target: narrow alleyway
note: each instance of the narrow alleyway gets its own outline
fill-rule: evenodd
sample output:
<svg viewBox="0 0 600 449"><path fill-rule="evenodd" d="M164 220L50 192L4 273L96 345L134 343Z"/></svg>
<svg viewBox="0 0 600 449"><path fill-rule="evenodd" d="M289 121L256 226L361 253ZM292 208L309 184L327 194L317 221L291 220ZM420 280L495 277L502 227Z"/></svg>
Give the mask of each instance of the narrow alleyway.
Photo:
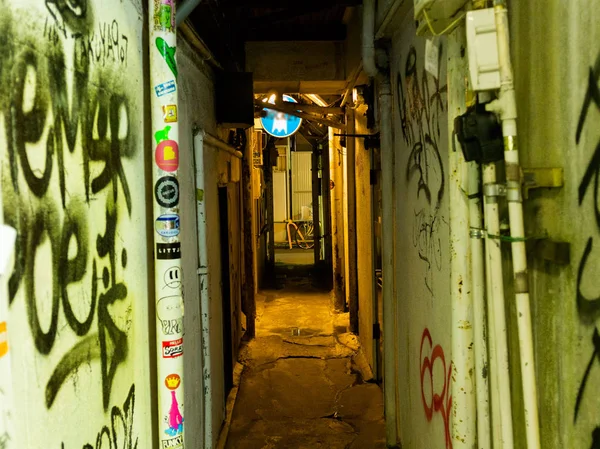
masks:
<svg viewBox="0 0 600 449"><path fill-rule="evenodd" d="M331 311L330 294L313 288L305 283L288 281L284 290L263 292L257 299L257 338L242 348L240 360L244 367L233 413L226 449L277 449L281 448L308 449L356 449L385 448L382 392L378 384L366 381L370 376L364 366L357 338L348 332L348 314L335 315Z"/></svg>

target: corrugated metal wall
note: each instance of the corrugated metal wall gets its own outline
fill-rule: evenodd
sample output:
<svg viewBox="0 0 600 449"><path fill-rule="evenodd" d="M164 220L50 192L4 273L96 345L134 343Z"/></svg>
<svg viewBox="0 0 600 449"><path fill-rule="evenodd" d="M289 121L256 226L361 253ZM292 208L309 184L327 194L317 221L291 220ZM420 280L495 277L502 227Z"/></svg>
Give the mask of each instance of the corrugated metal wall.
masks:
<svg viewBox="0 0 600 449"><path fill-rule="evenodd" d="M312 202L312 182L311 175L312 171L311 152L292 152L292 194L293 220L309 219L306 207L303 216L302 209L303 206L310 206Z"/></svg>

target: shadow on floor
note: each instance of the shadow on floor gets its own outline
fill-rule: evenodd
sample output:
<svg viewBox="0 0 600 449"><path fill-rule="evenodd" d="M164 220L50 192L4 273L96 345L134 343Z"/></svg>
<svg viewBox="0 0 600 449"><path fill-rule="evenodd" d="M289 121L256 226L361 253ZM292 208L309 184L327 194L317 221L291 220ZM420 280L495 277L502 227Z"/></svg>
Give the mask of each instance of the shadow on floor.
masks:
<svg viewBox="0 0 600 449"><path fill-rule="evenodd" d="M331 294L313 287L310 281L304 284L287 283L285 289L265 291L257 298L257 338L243 346L240 352L240 362L244 365L226 445L227 449L382 449L385 445L382 392L378 385L367 381L373 377L364 361L357 337L348 332L348 315L332 313Z"/></svg>

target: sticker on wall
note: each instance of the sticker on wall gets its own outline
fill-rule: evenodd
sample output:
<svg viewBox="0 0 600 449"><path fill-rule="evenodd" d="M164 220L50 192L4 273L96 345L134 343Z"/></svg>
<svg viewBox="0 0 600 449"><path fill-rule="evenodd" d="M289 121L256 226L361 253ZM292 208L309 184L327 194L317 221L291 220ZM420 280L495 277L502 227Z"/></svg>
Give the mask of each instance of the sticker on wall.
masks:
<svg viewBox="0 0 600 449"><path fill-rule="evenodd" d="M159 97L172 93L176 91L176 85L174 80L171 80L164 83L155 86L155 92L157 97Z"/></svg>
<svg viewBox="0 0 600 449"><path fill-rule="evenodd" d="M165 379L165 386L170 390L176 390L180 387L181 380L180 376L177 374L169 374Z"/></svg>
<svg viewBox="0 0 600 449"><path fill-rule="evenodd" d="M183 444L184 444L182 435L177 436L177 437L166 440L161 440L161 449L183 449Z"/></svg>
<svg viewBox="0 0 600 449"><path fill-rule="evenodd" d="M178 75L178 71L177 66L175 55L176 51L176 47L172 47L161 37L157 37L155 42L158 50L164 59L167 65L177 80Z"/></svg>
<svg viewBox="0 0 600 449"><path fill-rule="evenodd" d="M179 215L175 214L163 214L156 219L155 226L156 232L160 235L164 237L174 237L180 234L180 220Z"/></svg>
<svg viewBox="0 0 600 449"><path fill-rule="evenodd" d="M165 123L173 123L177 122L177 105L171 104L170 105L166 105L162 106L163 114L163 118Z"/></svg>
<svg viewBox="0 0 600 449"><path fill-rule="evenodd" d="M168 296L160 299L157 303L157 316L161 324L161 329L163 334L168 336L175 335L179 336L183 334L183 298L180 296Z"/></svg>
<svg viewBox="0 0 600 449"><path fill-rule="evenodd" d="M174 0L154 0L154 29L173 32L175 28L175 15L174 13L175 9Z"/></svg>
<svg viewBox="0 0 600 449"><path fill-rule="evenodd" d="M176 242L174 243L157 243L156 254L157 259L161 260L180 259L181 257L181 251L180 242Z"/></svg>
<svg viewBox="0 0 600 449"><path fill-rule="evenodd" d="M165 420L168 427L165 430L165 434L172 436L181 435L183 432L183 424L184 420L179 408L179 404L176 395L176 390L179 386L181 380L177 374L172 374L167 377L165 381L166 386L171 390L171 404L168 415Z"/></svg>
<svg viewBox="0 0 600 449"><path fill-rule="evenodd" d="M160 143L157 147L155 153L155 161L157 166L161 169L168 172L173 172L177 170L179 166L179 155L178 144L173 140L167 140Z"/></svg>
<svg viewBox="0 0 600 449"><path fill-rule="evenodd" d="M173 289L178 289L181 285L181 270L179 266L175 266L170 268L165 272L164 276L165 288L167 287Z"/></svg>
<svg viewBox="0 0 600 449"><path fill-rule="evenodd" d="M162 358L175 358L179 357L183 355L183 338L170 341L162 341Z"/></svg>
<svg viewBox="0 0 600 449"><path fill-rule="evenodd" d="M8 344L7 323L5 322L0 322L0 358L1 358L8 353Z"/></svg>
<svg viewBox="0 0 600 449"><path fill-rule="evenodd" d="M170 208L177 206L179 202L179 184L177 178L170 176L166 176L158 179L155 186L155 194L156 200L161 207Z"/></svg>

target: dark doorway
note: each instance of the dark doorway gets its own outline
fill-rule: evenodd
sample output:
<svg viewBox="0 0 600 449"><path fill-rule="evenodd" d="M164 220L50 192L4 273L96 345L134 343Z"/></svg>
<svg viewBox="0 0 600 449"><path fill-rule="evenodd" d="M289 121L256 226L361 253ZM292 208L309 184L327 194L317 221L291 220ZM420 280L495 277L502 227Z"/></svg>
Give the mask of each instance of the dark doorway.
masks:
<svg viewBox="0 0 600 449"><path fill-rule="evenodd" d="M220 226L221 260L221 287L222 297L223 329L223 346L224 368L224 394L226 399L233 386L233 356L232 333L232 314L230 284L229 236L228 227L229 222L228 205L228 195L227 187L218 187L219 210Z"/></svg>

